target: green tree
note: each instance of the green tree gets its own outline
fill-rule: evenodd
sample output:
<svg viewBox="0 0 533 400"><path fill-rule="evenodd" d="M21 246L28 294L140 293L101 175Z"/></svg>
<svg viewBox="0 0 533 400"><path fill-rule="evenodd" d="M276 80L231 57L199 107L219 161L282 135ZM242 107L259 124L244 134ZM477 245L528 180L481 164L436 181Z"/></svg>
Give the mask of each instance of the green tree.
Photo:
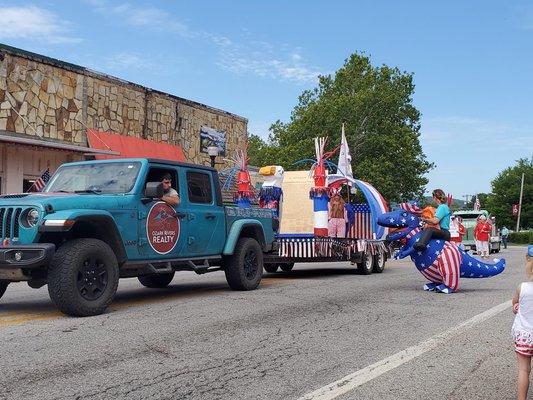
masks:
<svg viewBox="0 0 533 400"><path fill-rule="evenodd" d="M481 207L481 209L488 210L490 213L491 211L492 210L488 209L489 203L488 198L492 195L489 193L478 193L477 196L478 196ZM470 199L467 204L466 202L465 209L471 210L474 209L475 202L476 198L475 194L474 196L470 198Z"/></svg>
<svg viewBox="0 0 533 400"><path fill-rule="evenodd" d="M354 177L371 182L389 201L399 201L422 197L428 179L424 176L434 165L426 160L419 141L420 113L411 102L414 91L413 75L387 66L374 67L368 57L360 54L352 54L334 75L320 76L318 86L301 94L288 123L277 121L271 126L268 147L270 152L264 152L268 162L275 161L286 168L295 169L292 164L299 159L314 158L314 137L328 136L330 150L339 143L341 124L346 122L346 135L352 153ZM265 164L260 154L256 159L259 164Z"/></svg>
<svg viewBox="0 0 533 400"><path fill-rule="evenodd" d="M521 215L521 228L529 228L533 227L533 156L529 159L525 158L517 160L515 166L509 167L499 173L497 177L491 182L492 188L492 194L488 199L488 209L496 218L499 227L506 225L508 228L515 229L516 225L516 218L512 214L512 204L519 204L520 189L522 173L525 173L524 182L524 186Z"/></svg>
<svg viewBox="0 0 533 400"><path fill-rule="evenodd" d="M253 134L249 134L248 141L248 149L249 165L259 167L269 165L277 165L275 154L275 149L267 144L263 139L257 135Z"/></svg>

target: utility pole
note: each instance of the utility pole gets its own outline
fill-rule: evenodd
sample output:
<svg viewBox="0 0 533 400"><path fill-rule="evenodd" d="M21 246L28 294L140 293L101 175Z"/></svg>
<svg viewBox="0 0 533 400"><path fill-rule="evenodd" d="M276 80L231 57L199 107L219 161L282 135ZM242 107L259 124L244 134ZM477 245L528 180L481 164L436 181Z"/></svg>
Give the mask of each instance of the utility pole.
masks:
<svg viewBox="0 0 533 400"><path fill-rule="evenodd" d="M521 184L520 195L519 202L518 215L517 219L516 232L519 232L520 224L521 209L522 203L523 192L524 180L525 173L522 173Z"/></svg>

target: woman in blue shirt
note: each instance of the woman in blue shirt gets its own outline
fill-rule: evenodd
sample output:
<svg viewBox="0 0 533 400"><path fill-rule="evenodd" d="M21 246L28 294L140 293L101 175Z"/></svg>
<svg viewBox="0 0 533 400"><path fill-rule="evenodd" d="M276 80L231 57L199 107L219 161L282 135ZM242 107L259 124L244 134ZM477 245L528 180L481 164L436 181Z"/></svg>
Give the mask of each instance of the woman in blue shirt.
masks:
<svg viewBox="0 0 533 400"><path fill-rule="evenodd" d="M429 241L433 238L438 239L450 240L450 231L449 233L450 223L451 211L447 204L447 197L442 189L437 189L432 192L433 199L438 205L435 214L435 218L421 219L426 223L435 225L439 225L440 229L431 228L431 227L424 229L419 241L412 246L418 251L425 250Z"/></svg>

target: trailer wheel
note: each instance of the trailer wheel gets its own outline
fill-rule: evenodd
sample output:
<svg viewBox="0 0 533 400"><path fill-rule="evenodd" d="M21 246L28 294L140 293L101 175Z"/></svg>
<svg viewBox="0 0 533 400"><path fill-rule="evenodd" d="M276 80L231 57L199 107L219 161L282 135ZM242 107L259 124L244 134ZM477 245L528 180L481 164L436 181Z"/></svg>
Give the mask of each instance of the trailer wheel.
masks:
<svg viewBox="0 0 533 400"><path fill-rule="evenodd" d="M232 290L252 290L257 288L261 280L264 266L262 249L260 245L255 239L246 237L241 237L237 243L233 255L227 257L224 263L224 268L227 282Z"/></svg>
<svg viewBox="0 0 533 400"><path fill-rule="evenodd" d="M273 273L277 272L278 268L278 264L264 264L264 267L265 271L269 273Z"/></svg>
<svg viewBox="0 0 533 400"><path fill-rule="evenodd" d="M369 255L368 253L364 253L363 256L361 263L357 263L357 268L360 273L364 275L369 275L372 273L373 269L374 260L373 256Z"/></svg>
<svg viewBox="0 0 533 400"><path fill-rule="evenodd" d="M48 271L48 289L50 297L59 310L66 314L74 316L91 316L103 313L114 297L118 286L119 274L116 256L111 248L102 240L84 238L82 239L75 239L62 245L55 254Z"/></svg>
<svg viewBox="0 0 533 400"><path fill-rule="evenodd" d="M148 288L164 288L168 286L173 279L175 274L174 272L169 272L171 273L157 274L144 275L138 277L139 282L144 286Z"/></svg>
<svg viewBox="0 0 533 400"><path fill-rule="evenodd" d="M3 296L10 282L8 281L0 280L0 299Z"/></svg>
<svg viewBox="0 0 533 400"><path fill-rule="evenodd" d="M379 250L378 254L373 257L374 258L373 262L374 262L373 272L377 273L381 273L384 271L386 262L386 257L384 252Z"/></svg>
<svg viewBox="0 0 533 400"><path fill-rule="evenodd" d="M287 272L293 271L292 270L294 266L294 263L282 263L278 265L280 267L282 271Z"/></svg>

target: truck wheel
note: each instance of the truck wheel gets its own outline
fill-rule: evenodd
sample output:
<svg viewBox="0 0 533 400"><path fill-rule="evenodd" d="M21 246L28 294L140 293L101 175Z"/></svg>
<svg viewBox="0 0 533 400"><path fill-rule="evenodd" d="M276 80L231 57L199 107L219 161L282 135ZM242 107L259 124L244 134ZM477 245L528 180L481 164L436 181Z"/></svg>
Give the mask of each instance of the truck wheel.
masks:
<svg viewBox="0 0 533 400"><path fill-rule="evenodd" d="M48 271L48 289L50 297L61 312L74 316L91 316L103 313L108 305L113 299L117 289L119 277L119 272L116 257L112 249L104 242L100 240L83 238L70 241L59 247L52 261Z"/></svg>
<svg viewBox="0 0 533 400"><path fill-rule="evenodd" d="M386 258L385 253L381 251L379 251L377 255L374 256L373 264L374 262L373 272L377 273L381 273L383 272L385 268Z"/></svg>
<svg viewBox="0 0 533 400"><path fill-rule="evenodd" d="M373 269L374 260L373 256L370 255L364 252L362 262L357 264L357 268L360 273L364 275L369 275L372 273Z"/></svg>
<svg viewBox="0 0 533 400"><path fill-rule="evenodd" d="M244 237L238 241L233 254L227 258L224 264L226 278L229 285L232 290L252 290L258 287L261 280L263 271L263 253L260 245L255 239Z"/></svg>
<svg viewBox="0 0 533 400"><path fill-rule="evenodd" d="M273 273L277 272L278 268L278 264L264 264L264 267L265 271L269 273Z"/></svg>
<svg viewBox="0 0 533 400"><path fill-rule="evenodd" d="M279 265L282 271L287 272L293 271L292 270L294 266L294 263L283 263Z"/></svg>
<svg viewBox="0 0 533 400"><path fill-rule="evenodd" d="M175 274L174 272L170 272L172 273L156 274L146 275L138 277L139 282L144 286L148 288L164 288L168 286L173 279Z"/></svg>
<svg viewBox="0 0 533 400"><path fill-rule="evenodd" d="M10 282L8 281L6 281L0 280L0 299L3 296Z"/></svg>

